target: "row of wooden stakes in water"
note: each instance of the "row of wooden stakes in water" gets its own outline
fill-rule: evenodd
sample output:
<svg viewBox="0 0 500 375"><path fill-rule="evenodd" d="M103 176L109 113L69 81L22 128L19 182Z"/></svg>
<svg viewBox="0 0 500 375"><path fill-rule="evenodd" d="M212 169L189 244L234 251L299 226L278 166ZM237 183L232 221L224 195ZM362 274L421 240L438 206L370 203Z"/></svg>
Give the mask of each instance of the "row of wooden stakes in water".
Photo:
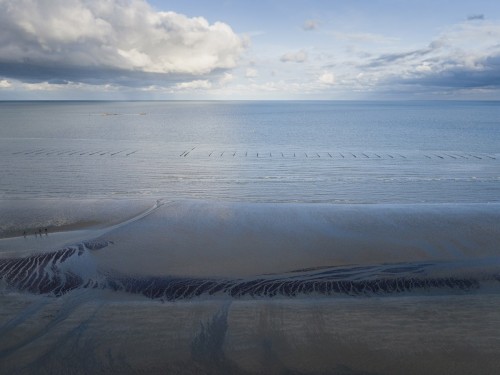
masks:
<svg viewBox="0 0 500 375"><path fill-rule="evenodd" d="M197 150L195 155L208 157L212 158L235 157L278 158L313 158L318 159L322 158L331 159L371 159L380 160L401 159L435 159L462 160L466 159L479 160L497 160L496 156L485 154L455 153L433 153L427 152L415 153L404 155L400 153L348 152L290 152L269 152L229 151L225 150L221 151L203 151ZM11 155L28 156L124 156L128 157L137 153L141 150L133 149L112 150L98 149L89 150L75 149L33 149L14 152ZM188 157L195 151L196 147L181 152L178 157Z"/></svg>
<svg viewBox="0 0 500 375"><path fill-rule="evenodd" d="M117 155L130 156L140 151L127 149L117 151L115 150L110 151L101 149L102 150L79 150L71 149L67 150L55 149L38 149L36 150L27 150L23 151L13 152L12 155L28 155L47 156L51 155L56 156L81 156L85 155L90 156L96 155L97 156L113 156Z"/></svg>
<svg viewBox="0 0 500 375"><path fill-rule="evenodd" d="M278 157L279 158L320 158L343 159L408 159L417 157L431 159L452 159L456 160L463 159L473 159L480 160L487 159L496 160L496 157L489 155L459 154L444 153L442 154L429 153L415 154L411 156L398 153L385 154L379 153L374 153L368 154L363 152L359 153L345 152L287 152L250 152L246 151L242 152L234 151L211 151L206 154L209 157L235 157L237 156L264 158ZM182 157L188 157L195 148L183 152L178 156Z"/></svg>

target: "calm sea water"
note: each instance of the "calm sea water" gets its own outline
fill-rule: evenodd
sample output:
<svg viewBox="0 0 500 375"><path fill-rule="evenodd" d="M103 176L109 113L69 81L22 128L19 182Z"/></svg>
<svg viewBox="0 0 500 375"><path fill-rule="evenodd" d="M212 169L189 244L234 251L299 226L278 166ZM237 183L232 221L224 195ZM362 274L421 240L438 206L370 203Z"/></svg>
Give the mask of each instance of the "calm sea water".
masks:
<svg viewBox="0 0 500 375"><path fill-rule="evenodd" d="M500 263L499 250L500 226L500 102L0 102L0 236L0 286L0 374L316 374L497 374L500 364ZM90 230L55 233L82 226Z"/></svg>
<svg viewBox="0 0 500 375"><path fill-rule="evenodd" d="M0 102L0 199L31 198L139 197L198 198L217 200L272 202L392 203L445 202L499 202L500 195L500 103L496 102L283 102Z"/></svg>

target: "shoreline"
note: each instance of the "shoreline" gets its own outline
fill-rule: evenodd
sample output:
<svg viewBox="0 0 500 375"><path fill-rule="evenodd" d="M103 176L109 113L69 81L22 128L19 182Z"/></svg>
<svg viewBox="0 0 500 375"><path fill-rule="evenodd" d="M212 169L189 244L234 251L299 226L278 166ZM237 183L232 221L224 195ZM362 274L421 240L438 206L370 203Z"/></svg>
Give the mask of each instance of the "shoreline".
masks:
<svg viewBox="0 0 500 375"><path fill-rule="evenodd" d="M34 204L34 200L11 203L7 215L0 218L0 230L10 223L24 223L26 228L50 228L47 234L34 236L33 229L25 239L22 235L12 236L0 238L0 254L23 254L55 250L84 241L96 239L110 240L118 244L105 253L116 253L113 262L121 263L118 252L125 258L135 259L136 265L131 262L123 268L142 264L151 271L158 272L164 268L176 273L191 274L207 273L225 274L227 269L234 269L237 275L255 271L274 272L276 266L281 271L311 267L390 261L417 261L421 259L442 259L485 256L498 256L497 242L500 237L500 203L458 204L385 204L347 205L292 203L244 203L198 200L165 201L149 199L134 200L60 200L56 203L43 201ZM238 255L249 261L246 265L235 261ZM307 261L307 252L316 256L315 261ZM290 267L282 268L279 264L288 262ZM43 225L47 223L59 223L58 226ZM146 253L151 259L142 259ZM95 255L106 258L104 253Z"/></svg>
<svg viewBox="0 0 500 375"><path fill-rule="evenodd" d="M454 203L384 203L339 203L289 202L253 202L225 200L187 199L182 198L177 200L158 199L156 196L148 198L33 198L20 200L0 199L0 211L4 217L0 217L0 240L15 239L45 238L55 234L86 230L93 230L97 231L121 225L151 210L152 206L159 207L165 204L183 204L208 205L214 207L241 207L246 211L251 211L255 208L262 207L274 208L292 207L309 209L313 208L356 212L360 211L385 210L432 211L442 208L449 211L457 210L474 211L497 206L500 211L500 202Z"/></svg>
<svg viewBox="0 0 500 375"><path fill-rule="evenodd" d="M162 204L158 200L155 205L146 209L132 214L127 210L127 216L114 217L112 220L106 221L105 218L109 219L109 215L105 216L99 220L89 221L78 221L57 227L48 226L52 230L36 232L36 228L27 228L28 234L25 236L21 235L0 237L0 252L3 256L40 253L62 248L66 246L71 245L102 235L108 231L115 229L146 216L153 210L157 208ZM54 219L48 212L45 217L49 220ZM145 202L140 204L145 205Z"/></svg>
<svg viewBox="0 0 500 375"><path fill-rule="evenodd" d="M57 233L84 230L103 229L126 221L140 214L151 207L155 199L126 199L106 198L102 199L88 198L65 198L61 199L49 198L31 198L22 200L14 200L0 199L0 210L4 218L0 218L0 240L5 239L22 238L25 231L27 238L40 238L39 232L41 228L42 238L46 237L45 232L46 227L49 236Z"/></svg>

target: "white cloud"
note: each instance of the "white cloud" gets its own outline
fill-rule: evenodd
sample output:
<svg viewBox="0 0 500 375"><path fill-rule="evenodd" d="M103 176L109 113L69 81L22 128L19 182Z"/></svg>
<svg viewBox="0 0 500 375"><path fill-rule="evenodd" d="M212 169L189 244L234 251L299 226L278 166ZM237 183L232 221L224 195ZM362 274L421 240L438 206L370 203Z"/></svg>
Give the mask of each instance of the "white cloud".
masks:
<svg viewBox="0 0 500 375"><path fill-rule="evenodd" d="M233 74L226 72L219 80L219 84L220 86L224 86L228 84L234 80L234 78Z"/></svg>
<svg viewBox="0 0 500 375"><path fill-rule="evenodd" d="M306 61L307 61L308 56L306 51L303 50L299 50L301 51L287 53L281 56L280 60L283 62L289 62L302 63Z"/></svg>
<svg viewBox="0 0 500 375"><path fill-rule="evenodd" d="M193 90L206 89L210 89L212 86L211 82L207 80L195 80L188 82L184 82L176 84L175 88L182 90Z"/></svg>
<svg viewBox="0 0 500 375"><path fill-rule="evenodd" d="M0 80L0 89L3 88L9 88L13 85L7 80Z"/></svg>
<svg viewBox="0 0 500 375"><path fill-rule="evenodd" d="M303 30L308 31L316 30L319 26L319 20L309 19L304 22L303 27L302 25Z"/></svg>
<svg viewBox="0 0 500 375"><path fill-rule="evenodd" d="M425 62L421 64L417 66L416 66L415 70L418 72L424 72L422 73L431 72L432 70L432 69L428 62L427 64Z"/></svg>
<svg viewBox="0 0 500 375"><path fill-rule="evenodd" d="M103 68L138 72L201 75L207 74L217 69L228 69L236 66L239 57L245 47L245 41L233 32L230 26L221 22L210 23L202 17L190 18L184 15L172 12L156 12L145 0L109 0L105 1L91 0L0 0L0 63L41 65L42 66L63 66L63 71L69 69L82 70L81 74L90 71Z"/></svg>
<svg viewBox="0 0 500 375"><path fill-rule="evenodd" d="M254 78L258 77L258 71L256 69L252 68L248 68L247 70L246 68L245 77L248 78Z"/></svg>
<svg viewBox="0 0 500 375"><path fill-rule="evenodd" d="M250 85L250 89L251 89L257 92L259 91L270 92L284 92L288 93L303 92L305 87L309 85L307 85L298 83L282 81L271 81L263 83L255 84Z"/></svg>
<svg viewBox="0 0 500 375"><path fill-rule="evenodd" d="M141 86L140 91L147 92L155 92L164 91L164 88L161 87L156 85L152 85L148 86L142 87Z"/></svg>
<svg viewBox="0 0 500 375"><path fill-rule="evenodd" d="M324 72L318 77L318 81L323 84L327 85L331 85L335 84L335 77L333 73L329 72Z"/></svg>
<svg viewBox="0 0 500 375"><path fill-rule="evenodd" d="M23 83L22 86L25 90L32 91L47 91L47 90L51 91L60 89L67 86L65 85L55 84L51 84L47 82L40 82L38 83Z"/></svg>
<svg viewBox="0 0 500 375"><path fill-rule="evenodd" d="M331 33L336 39L353 43L369 43L384 44L393 43L399 41L399 38L390 37L378 34L370 33L354 33L336 32Z"/></svg>
<svg viewBox="0 0 500 375"><path fill-rule="evenodd" d="M406 50L401 46L396 50L380 54L357 64L357 70L362 69L365 73L362 79L358 80L359 85L367 88L371 87L380 92L393 92L397 89L400 94L419 92L440 95L444 93L453 94L464 92L469 92L473 95L481 90L497 93L500 88L500 31L500 24L483 20L479 22L466 21L446 28L426 46Z"/></svg>
<svg viewBox="0 0 500 375"><path fill-rule="evenodd" d="M189 17L173 12L159 12L143 0L0 0L0 88L5 98L13 92L29 91L34 96L52 95L79 92L108 92L120 94L138 91L161 95L209 96L235 92L244 97L246 91L258 97L259 91L285 97L290 93L305 96L309 93L325 95L340 92L389 92L395 88L422 89L477 90L500 87L500 22L495 19L487 19L481 14L473 15L459 24L440 27L440 33L425 41L411 37L404 41L408 33L386 35L363 32L359 25L350 23L347 28L323 32L316 35L314 44L301 49L301 36L309 37L299 29L316 30L320 22L311 18L292 31L299 39L284 44L261 33L256 33L255 45L246 51L248 40L234 32L229 25L221 22L210 23L203 17ZM285 44L289 49L279 50Z"/></svg>

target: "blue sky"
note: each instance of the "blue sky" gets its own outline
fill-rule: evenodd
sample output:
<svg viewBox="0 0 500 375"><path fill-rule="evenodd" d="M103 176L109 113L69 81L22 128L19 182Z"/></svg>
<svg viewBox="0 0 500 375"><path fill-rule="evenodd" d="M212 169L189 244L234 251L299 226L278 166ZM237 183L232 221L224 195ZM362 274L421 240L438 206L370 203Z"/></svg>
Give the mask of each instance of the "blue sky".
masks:
<svg viewBox="0 0 500 375"><path fill-rule="evenodd" d="M362 1L236 0L205 1L201 0L0 0L0 99L346 99L500 99L500 2L488 0L466 1L436 0L407 1L385 0Z"/></svg>

